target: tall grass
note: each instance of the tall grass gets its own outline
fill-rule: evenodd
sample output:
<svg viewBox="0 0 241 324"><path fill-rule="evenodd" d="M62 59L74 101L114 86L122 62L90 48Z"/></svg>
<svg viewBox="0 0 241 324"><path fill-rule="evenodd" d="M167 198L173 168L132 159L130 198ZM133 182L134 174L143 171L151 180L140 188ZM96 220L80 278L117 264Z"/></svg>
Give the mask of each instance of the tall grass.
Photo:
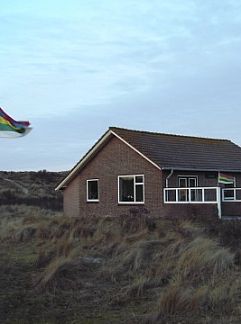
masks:
<svg viewBox="0 0 241 324"><path fill-rule="evenodd" d="M186 246L183 251L177 263L177 270L182 274L183 278L191 279L204 280L208 277L212 276L216 276L234 267L234 254L225 248L219 247L216 242L207 238L197 237Z"/></svg>
<svg viewBox="0 0 241 324"><path fill-rule="evenodd" d="M147 304L142 304L144 312L148 312L148 305L152 305L152 317L157 321L168 321L172 316L176 318L186 316L193 318L198 314L200 318L205 318L213 313L230 316L239 312L241 295L240 267L235 251L223 246L218 235L210 234L204 225L188 220L183 221L173 220L151 219L149 213L125 215L123 219L119 217L112 217L68 218L61 216L46 215L41 218L35 212L35 216L16 217L0 221L0 235L2 239L16 244L20 241L36 244L38 252L36 260L37 277L35 281L35 288L41 291L50 289L55 291L73 289L83 289L85 283L82 278L87 276L91 280L99 280L103 284L112 286L115 292L110 296L111 302L126 305L134 302L146 300ZM135 216L137 220L135 225Z"/></svg>

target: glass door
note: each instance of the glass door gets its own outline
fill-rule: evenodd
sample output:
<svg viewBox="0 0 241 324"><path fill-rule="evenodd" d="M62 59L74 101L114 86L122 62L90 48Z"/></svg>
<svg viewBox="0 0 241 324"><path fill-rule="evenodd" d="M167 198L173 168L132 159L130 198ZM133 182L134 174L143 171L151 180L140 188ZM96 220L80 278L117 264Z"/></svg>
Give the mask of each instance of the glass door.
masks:
<svg viewBox="0 0 241 324"><path fill-rule="evenodd" d="M201 195L199 194L202 194L201 190L195 189L191 189L190 191L190 195L191 201L200 201L201 199ZM192 177L188 178L188 187L192 188L197 187L197 177Z"/></svg>
<svg viewBox="0 0 241 324"><path fill-rule="evenodd" d="M178 190L178 200L181 201L188 201L188 189L186 189L188 186L188 179L184 177L180 177L179 180L179 186L180 188L184 188L185 189Z"/></svg>
<svg viewBox="0 0 241 324"><path fill-rule="evenodd" d="M178 200L181 201L189 201L189 189L186 188L193 188L197 187L198 183L198 181L197 177L180 177L178 178L179 182L179 188L184 188L178 191ZM190 200L193 201L197 201L201 200L200 193L198 189L191 189L190 192Z"/></svg>

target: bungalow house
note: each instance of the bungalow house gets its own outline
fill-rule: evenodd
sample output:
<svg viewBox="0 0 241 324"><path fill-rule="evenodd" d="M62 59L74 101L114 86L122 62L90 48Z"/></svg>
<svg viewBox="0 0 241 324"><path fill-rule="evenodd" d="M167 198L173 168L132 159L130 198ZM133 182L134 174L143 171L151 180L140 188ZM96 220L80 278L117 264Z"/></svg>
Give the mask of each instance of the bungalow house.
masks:
<svg viewBox="0 0 241 324"><path fill-rule="evenodd" d="M56 190L63 190L64 200L64 213L69 216L108 215L116 215L127 214L132 206L145 206L153 216L184 215L191 214L225 216L241 216L241 148L229 140L173 135L111 127L73 168L57 187Z"/></svg>

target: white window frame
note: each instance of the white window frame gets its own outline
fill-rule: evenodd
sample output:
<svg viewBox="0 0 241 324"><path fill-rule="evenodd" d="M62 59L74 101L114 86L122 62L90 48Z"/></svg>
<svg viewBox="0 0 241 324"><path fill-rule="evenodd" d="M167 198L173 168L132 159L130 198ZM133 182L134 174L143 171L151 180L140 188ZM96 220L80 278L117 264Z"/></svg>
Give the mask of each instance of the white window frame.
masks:
<svg viewBox="0 0 241 324"><path fill-rule="evenodd" d="M235 187L233 188L222 188L222 201L223 203L227 202L230 203L235 202L233 203L237 202L241 202L241 199L237 199L237 191L241 191L241 188ZM228 190L233 190L234 192L234 197L233 195L232 199L229 197L225 197L225 191L230 191Z"/></svg>
<svg viewBox="0 0 241 324"><path fill-rule="evenodd" d="M180 179L186 179L186 182L188 188L189 186L189 179L196 179L196 187L198 187L199 183L199 177L196 175L180 175L176 176L178 177L178 185L180 188ZM193 188L195 188L194 186Z"/></svg>
<svg viewBox="0 0 241 324"><path fill-rule="evenodd" d="M235 188L223 188L222 193L222 201L227 201L231 202L229 201L234 201L236 200L235 195ZM232 192L233 190L233 195L231 196L225 196L225 193L228 192Z"/></svg>
<svg viewBox="0 0 241 324"><path fill-rule="evenodd" d="M189 200L189 196L190 192L184 189L187 188L197 188L198 186L198 176L194 175L178 175L178 184L179 188L182 188L184 191L185 200L182 201L187 201ZM190 179L195 180L195 187L190 187ZM180 187L180 184L181 180L185 180L185 182L186 186L184 187ZM195 198L196 200L196 194L198 193L194 191ZM179 193L180 195L180 192Z"/></svg>
<svg viewBox="0 0 241 324"><path fill-rule="evenodd" d="M100 197L99 188L99 179L89 179L87 180L86 181L86 201L89 202L99 202L99 195ZM94 182L92 181L97 181L98 195L98 199L89 199L88 195L89 193L89 182Z"/></svg>
<svg viewBox="0 0 241 324"><path fill-rule="evenodd" d="M132 175L119 175L118 178L118 204L129 205L145 204L145 179L144 174L134 174L136 175L130 174ZM133 178L134 182L134 201L120 201L120 179L122 178ZM137 185L142 185L143 187L143 201L136 201L136 186L139 186ZM143 177L143 182L136 182L136 177Z"/></svg>
<svg viewBox="0 0 241 324"><path fill-rule="evenodd" d="M224 186L222 188L222 200L223 202L227 201L228 202L232 201L236 201L236 177L234 177L233 186L234 187L225 187L225 183ZM225 197L225 192L227 192L228 191L233 191L233 196L231 196Z"/></svg>

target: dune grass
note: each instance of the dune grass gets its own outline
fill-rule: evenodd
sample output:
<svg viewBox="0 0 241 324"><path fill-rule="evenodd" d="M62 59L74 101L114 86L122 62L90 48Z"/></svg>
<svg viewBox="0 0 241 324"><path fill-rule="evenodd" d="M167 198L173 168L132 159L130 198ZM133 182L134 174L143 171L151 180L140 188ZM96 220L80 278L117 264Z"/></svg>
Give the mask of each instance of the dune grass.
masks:
<svg viewBox="0 0 241 324"><path fill-rule="evenodd" d="M67 299L69 305L64 318L77 323L80 319L90 320L90 323L98 323L97 319L103 322L107 314L113 322L137 323L182 323L183 319L188 323L219 323L224 317L227 323L233 323L240 318L241 308L241 283L240 276L241 266L238 260L239 246L235 247L234 241L239 239L238 234L231 240L232 244L225 244L221 234L224 229L219 223L215 231L206 224L191 220L163 219L152 219L148 213L138 213L117 217L66 218L60 215L34 208L25 213L19 208L14 215L12 210L7 212L0 209L5 216L0 219L0 236L1 244L13 249L20 244L25 252L32 247L31 266L31 279L28 284L33 304L37 303L40 298L55 298L52 306L54 311ZM229 224L232 233L238 233L240 229L235 229ZM90 313L94 306L96 311ZM225 236L229 235L225 228ZM133 222L137 216L137 223Z"/></svg>

